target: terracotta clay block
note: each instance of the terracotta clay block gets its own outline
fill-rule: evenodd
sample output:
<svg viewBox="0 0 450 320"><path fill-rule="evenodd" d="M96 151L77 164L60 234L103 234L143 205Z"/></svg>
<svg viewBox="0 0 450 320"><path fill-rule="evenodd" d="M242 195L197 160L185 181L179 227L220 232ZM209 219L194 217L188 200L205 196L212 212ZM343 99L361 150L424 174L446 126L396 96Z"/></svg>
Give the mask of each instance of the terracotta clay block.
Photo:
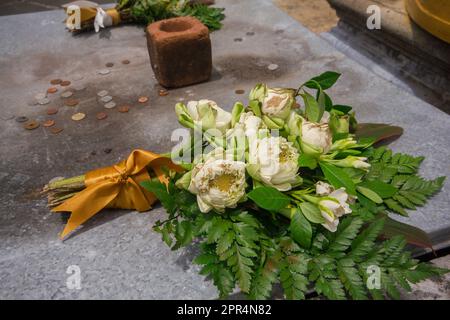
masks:
<svg viewBox="0 0 450 320"><path fill-rule="evenodd" d="M147 28L147 39L150 58L152 68L159 83L165 87L179 87L206 81L210 78L212 68L211 45L208 28L202 24L199 20L193 17L178 17L159 21L151 24Z"/></svg>

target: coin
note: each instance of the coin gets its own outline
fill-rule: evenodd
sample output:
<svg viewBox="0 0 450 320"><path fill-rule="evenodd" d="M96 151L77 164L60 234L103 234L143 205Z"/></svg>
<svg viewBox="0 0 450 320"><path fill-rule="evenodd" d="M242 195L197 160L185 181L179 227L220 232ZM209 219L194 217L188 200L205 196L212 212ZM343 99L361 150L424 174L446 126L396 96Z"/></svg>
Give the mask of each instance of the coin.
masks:
<svg viewBox="0 0 450 320"><path fill-rule="evenodd" d="M73 114L71 118L73 119L71 120L78 121L82 120L84 119L86 115L85 114L80 112L81 113L77 113Z"/></svg>
<svg viewBox="0 0 450 320"><path fill-rule="evenodd" d="M73 107L71 106L75 106L78 105L79 101L76 99L68 99L65 101L65 105Z"/></svg>
<svg viewBox="0 0 450 320"><path fill-rule="evenodd" d="M71 87L76 91L81 91L87 88L86 87L84 84L76 84L73 86Z"/></svg>
<svg viewBox="0 0 450 320"><path fill-rule="evenodd" d="M278 69L279 66L276 64L269 64L267 68L271 71L273 71L277 69Z"/></svg>
<svg viewBox="0 0 450 320"><path fill-rule="evenodd" d="M47 115L53 115L57 113L58 111L58 109L54 108L48 108L47 111Z"/></svg>
<svg viewBox="0 0 450 320"><path fill-rule="evenodd" d="M40 100L45 99L47 95L45 94L47 93L37 93L34 97L35 99L39 101Z"/></svg>
<svg viewBox="0 0 450 320"><path fill-rule="evenodd" d="M63 81L60 79L52 79L50 82L51 85L58 85Z"/></svg>
<svg viewBox="0 0 450 320"><path fill-rule="evenodd" d="M119 107L118 110L120 113L127 113L130 109L131 108L127 105L123 105Z"/></svg>
<svg viewBox="0 0 450 320"><path fill-rule="evenodd" d="M54 134L57 134L61 132L62 131L64 130L61 128L56 127L52 127L51 129L50 127L50 131Z"/></svg>
<svg viewBox="0 0 450 320"><path fill-rule="evenodd" d="M235 93L238 94L244 94L245 92L246 91L242 89L239 89L235 90Z"/></svg>
<svg viewBox="0 0 450 320"><path fill-rule="evenodd" d="M97 113L96 117L98 120L102 120L107 118L107 114L104 112L101 112Z"/></svg>
<svg viewBox="0 0 450 320"><path fill-rule="evenodd" d="M38 100L38 104L43 105L45 105L49 103L51 101L47 98L43 98L43 99Z"/></svg>
<svg viewBox="0 0 450 320"><path fill-rule="evenodd" d="M33 120L31 120L27 122L23 125L25 129L30 130L32 130L38 128L40 125L37 121Z"/></svg>
<svg viewBox="0 0 450 320"><path fill-rule="evenodd" d="M160 89L159 92L159 96L166 96L170 93L168 91L164 89Z"/></svg>
<svg viewBox="0 0 450 320"><path fill-rule="evenodd" d="M68 86L72 83L70 81L66 80L63 81L59 84L62 86Z"/></svg>
<svg viewBox="0 0 450 320"><path fill-rule="evenodd" d="M55 123L55 121L50 119L48 120L46 120L43 124L44 127L50 127L54 125Z"/></svg>
<svg viewBox="0 0 450 320"><path fill-rule="evenodd" d="M53 94L54 93L58 91L59 90L55 87L51 87L47 89L47 93Z"/></svg>
<svg viewBox="0 0 450 320"><path fill-rule="evenodd" d="M148 97L144 96L140 96L142 97L139 97L138 102L141 103L146 103L148 101Z"/></svg>
<svg viewBox="0 0 450 320"><path fill-rule="evenodd" d="M126 65L130 63L130 60L126 59L124 60L122 60L122 64L125 64Z"/></svg>
<svg viewBox="0 0 450 320"><path fill-rule="evenodd" d="M107 103L104 105L105 108L110 109L114 108L116 105L117 104L113 101L111 101Z"/></svg>
<svg viewBox="0 0 450 320"><path fill-rule="evenodd" d="M112 96L107 95L107 96L102 97L100 100L105 103L109 102L113 99Z"/></svg>
<svg viewBox="0 0 450 320"><path fill-rule="evenodd" d="M106 75L110 73L110 70L108 69L100 69L102 70L98 70L98 73L101 75Z"/></svg>
<svg viewBox="0 0 450 320"><path fill-rule="evenodd" d="M107 95L108 95L108 91L104 90L100 90L102 91L97 92L97 94L99 97L103 97Z"/></svg>
<svg viewBox="0 0 450 320"><path fill-rule="evenodd" d="M109 68L110 68L114 66L114 63L110 62L109 62L104 65Z"/></svg>
<svg viewBox="0 0 450 320"><path fill-rule="evenodd" d="M25 116L19 116L15 118L16 121L20 123L28 121L28 118Z"/></svg>
<svg viewBox="0 0 450 320"><path fill-rule="evenodd" d="M69 90L67 91L65 91L61 93L61 97L64 98L68 98L72 96L73 94L73 92Z"/></svg>

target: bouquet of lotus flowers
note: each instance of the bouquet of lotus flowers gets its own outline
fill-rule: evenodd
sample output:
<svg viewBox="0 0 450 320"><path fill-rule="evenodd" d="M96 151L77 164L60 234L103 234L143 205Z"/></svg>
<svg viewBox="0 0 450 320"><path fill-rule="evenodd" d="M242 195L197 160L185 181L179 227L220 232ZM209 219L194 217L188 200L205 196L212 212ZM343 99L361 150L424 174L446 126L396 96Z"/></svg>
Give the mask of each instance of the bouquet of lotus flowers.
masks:
<svg viewBox="0 0 450 320"><path fill-rule="evenodd" d="M423 231L388 218L388 214L409 215L405 209L412 210L425 204L426 200L442 188L444 177L427 181L417 174L422 158L393 152L385 147L374 147L379 140L402 134L401 128L380 124L358 124L351 107L334 104L326 91L340 78L337 72L326 72L295 88L272 88L260 83L250 93L248 107L238 101L229 113L210 100L191 101L186 105L178 103L175 108L180 124L187 128L184 141L166 156L136 149L127 160L115 166L96 170L76 179L77 183L69 179L50 183L46 188L54 204L61 203L54 211L71 211L69 231L106 206L147 210L157 198L167 211L167 219L155 223L154 230L162 234L162 240L174 250L195 243L201 248L194 262L203 266L200 273L211 278L223 299L237 288L253 299L270 298L274 284L280 283L286 299L303 299L311 289L330 299L399 298L399 288L411 290L410 284L448 271L413 259L405 246L409 243L431 246Z"/></svg>

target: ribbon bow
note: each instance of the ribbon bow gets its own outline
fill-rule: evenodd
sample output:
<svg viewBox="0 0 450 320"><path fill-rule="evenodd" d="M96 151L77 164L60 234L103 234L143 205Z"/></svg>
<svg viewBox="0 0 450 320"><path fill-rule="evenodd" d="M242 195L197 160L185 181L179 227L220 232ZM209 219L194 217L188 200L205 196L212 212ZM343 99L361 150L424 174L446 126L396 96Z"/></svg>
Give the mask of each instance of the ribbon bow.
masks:
<svg viewBox="0 0 450 320"><path fill-rule="evenodd" d="M67 211L72 213L61 235L62 239L75 229L105 207L127 209L134 209L141 212L149 210L152 204L157 200L155 196L141 187L140 183L150 179L147 167L150 167L161 182L167 185L169 181L162 169L163 165L178 172L184 171L183 169L173 163L170 159L148 151L137 149L132 152L127 159L113 166L98 169L88 172L85 177L85 182L86 188L74 196L52 210L54 212Z"/></svg>

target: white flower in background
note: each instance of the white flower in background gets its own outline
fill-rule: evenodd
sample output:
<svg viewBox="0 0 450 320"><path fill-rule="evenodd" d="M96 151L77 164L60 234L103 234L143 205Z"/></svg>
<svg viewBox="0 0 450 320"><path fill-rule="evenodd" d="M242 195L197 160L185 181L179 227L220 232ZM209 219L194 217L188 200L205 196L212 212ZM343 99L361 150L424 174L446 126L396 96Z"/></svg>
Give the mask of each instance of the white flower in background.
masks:
<svg viewBox="0 0 450 320"><path fill-rule="evenodd" d="M252 177L266 185L271 186L281 191L288 191L294 186L300 184L302 180L298 174L299 167L298 162L299 153L295 147L283 137L267 137L262 139L252 141L249 152L249 163L247 166L247 170Z"/></svg>
<svg viewBox="0 0 450 320"><path fill-rule="evenodd" d="M186 122L199 126L200 124L203 130L218 129L222 134L226 133L226 129L230 129L232 114L219 107L214 101L204 99L199 101L189 101L186 107L183 103L177 103L175 109L181 124L186 126Z"/></svg>
<svg viewBox="0 0 450 320"><path fill-rule="evenodd" d="M261 113L270 117L274 117L279 118L284 120L288 118L290 113L291 109L295 103L295 92L293 89L277 88L270 88L263 84L257 84L250 93L250 100L258 100L261 104Z"/></svg>
<svg viewBox="0 0 450 320"><path fill-rule="evenodd" d="M349 206L349 196L346 192L344 187L333 191L332 186L325 182L319 181L316 185L316 194L324 197L318 202L319 208L323 217L326 221L322 225L331 232L335 232L339 223L339 218L344 215L352 212Z"/></svg>
<svg viewBox="0 0 450 320"><path fill-rule="evenodd" d="M302 150L306 153L320 153L325 154L330 150L332 143L332 134L329 127L327 123L323 123L319 124L315 123L302 119L301 126L301 134Z"/></svg>
<svg viewBox="0 0 450 320"><path fill-rule="evenodd" d="M246 185L245 178L246 166L244 162L218 158L219 155L224 153L222 148L219 153L216 148L211 154L204 163L197 164L191 172L191 178L188 190L197 196L197 202L201 212L206 213L213 209L223 213L226 208L235 208L238 202L245 197L245 191Z"/></svg>
<svg viewBox="0 0 450 320"><path fill-rule="evenodd" d="M251 112L247 112L241 114L238 122L236 123L234 128L229 130L227 134L229 136L237 135L242 134L249 138L257 136L260 130L268 129L266 125L262 120L262 119L256 116Z"/></svg>

